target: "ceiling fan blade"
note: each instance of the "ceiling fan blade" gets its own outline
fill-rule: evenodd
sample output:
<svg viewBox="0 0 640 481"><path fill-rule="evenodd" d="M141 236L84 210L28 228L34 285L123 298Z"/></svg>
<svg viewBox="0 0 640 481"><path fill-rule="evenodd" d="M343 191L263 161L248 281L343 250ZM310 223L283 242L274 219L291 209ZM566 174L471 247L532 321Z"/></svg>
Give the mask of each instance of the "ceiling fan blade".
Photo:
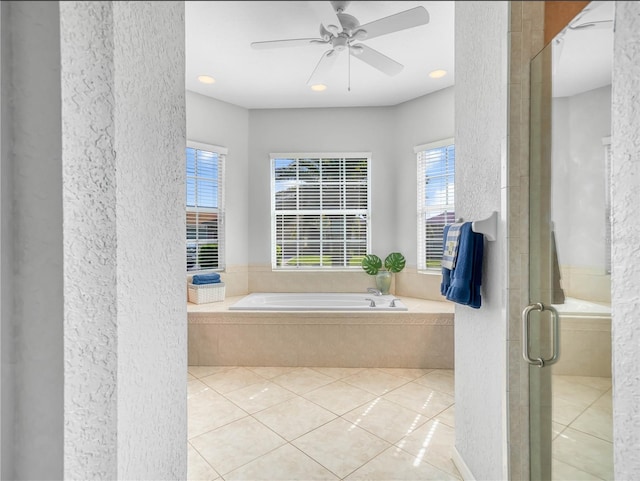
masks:
<svg viewBox="0 0 640 481"><path fill-rule="evenodd" d="M313 10L316 17L327 30L334 34L341 32L342 28L340 21L330 1L309 1L308 3Z"/></svg>
<svg viewBox="0 0 640 481"><path fill-rule="evenodd" d="M338 56L338 52L332 49L324 53L319 61L310 77L307 82L307 85L314 85L318 84L325 83L326 79L326 76L331 69L335 62Z"/></svg>
<svg viewBox="0 0 640 481"><path fill-rule="evenodd" d="M367 33L366 39L374 38L379 36L414 27L429 23L429 14L424 7L420 6L386 17L382 18L359 27L358 30L365 30Z"/></svg>
<svg viewBox="0 0 640 481"><path fill-rule="evenodd" d="M299 39L289 39L268 41L252 42L251 47L255 49L263 49L280 48L291 47L304 46L319 43L327 43L323 40L318 38L303 38Z"/></svg>
<svg viewBox="0 0 640 481"><path fill-rule="evenodd" d="M590 21L592 22L587 21L583 23L579 24L569 24L568 28L572 30L593 29L612 29L613 20L598 20L596 21Z"/></svg>
<svg viewBox="0 0 640 481"><path fill-rule="evenodd" d="M390 76L393 76L397 74L404 68L403 65L395 61L376 50L369 47L363 44L357 44L358 49L354 48L350 49L351 55L359 59L377 69Z"/></svg>

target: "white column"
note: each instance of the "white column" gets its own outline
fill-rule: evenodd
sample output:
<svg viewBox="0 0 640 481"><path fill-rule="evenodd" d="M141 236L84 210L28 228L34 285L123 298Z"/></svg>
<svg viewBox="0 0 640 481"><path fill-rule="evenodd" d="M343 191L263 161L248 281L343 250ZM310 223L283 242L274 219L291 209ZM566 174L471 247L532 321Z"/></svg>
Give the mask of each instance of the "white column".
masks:
<svg viewBox="0 0 640 481"><path fill-rule="evenodd" d="M184 246L185 152L184 5L180 2L2 2L2 38L2 220L2 475L8 479L180 479L186 478L186 322ZM14 347L14 357L6 356L6 345ZM12 276L5 275L6 265L12 266Z"/></svg>
<svg viewBox="0 0 640 481"><path fill-rule="evenodd" d="M64 266L64 400L65 422L64 445L64 479L115 479L117 475L117 373L118 342L116 205L116 154L114 148L114 111L115 105L113 51L113 19L111 2L60 2L61 93L63 150Z"/></svg>
<svg viewBox="0 0 640 481"><path fill-rule="evenodd" d="M506 43L509 25L509 6L507 2L455 2L455 60L456 82L455 93L456 215L468 221L485 218L493 211L506 212L501 203L501 174L506 164L508 51ZM505 381L507 372L505 295L507 286L505 276L507 236L500 222L496 241L485 242L482 288L482 308L478 309L455 305L455 356L456 448L458 457L477 479L505 479L507 462L505 458L507 422L506 415L507 406Z"/></svg>
<svg viewBox="0 0 640 481"><path fill-rule="evenodd" d="M118 354L118 479L174 479L186 477L186 394L187 344L185 262L185 158L186 136L184 70L184 2L119 2L113 2L114 67L116 179Z"/></svg>
<svg viewBox="0 0 640 481"><path fill-rule="evenodd" d="M615 480L640 479L640 374L640 302L638 293L640 289L640 218L637 213L640 202L640 95L640 3L632 1L616 1L612 88L612 161L611 178L612 212L612 328L614 468Z"/></svg>

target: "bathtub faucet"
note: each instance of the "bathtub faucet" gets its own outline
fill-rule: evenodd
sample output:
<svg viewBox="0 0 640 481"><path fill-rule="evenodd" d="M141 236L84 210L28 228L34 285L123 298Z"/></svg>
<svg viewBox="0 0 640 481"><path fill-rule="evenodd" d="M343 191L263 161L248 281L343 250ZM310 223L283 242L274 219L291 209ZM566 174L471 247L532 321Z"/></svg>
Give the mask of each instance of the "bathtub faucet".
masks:
<svg viewBox="0 0 640 481"><path fill-rule="evenodd" d="M369 287L368 289L367 287L367 292L374 294L376 296L381 296L382 294L380 290L373 288Z"/></svg>
<svg viewBox="0 0 640 481"><path fill-rule="evenodd" d="M371 298L365 298L365 300L370 301L370 303L369 307L376 307L375 301Z"/></svg>

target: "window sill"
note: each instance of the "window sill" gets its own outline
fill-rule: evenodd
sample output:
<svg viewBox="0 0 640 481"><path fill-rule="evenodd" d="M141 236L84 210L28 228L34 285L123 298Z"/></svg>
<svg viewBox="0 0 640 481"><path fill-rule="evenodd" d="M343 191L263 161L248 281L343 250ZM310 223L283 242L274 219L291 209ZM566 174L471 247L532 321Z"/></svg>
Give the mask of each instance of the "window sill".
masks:
<svg viewBox="0 0 640 481"><path fill-rule="evenodd" d="M439 269L419 270L418 269L417 274L422 275L434 275L441 276L442 274L441 268L437 268Z"/></svg>

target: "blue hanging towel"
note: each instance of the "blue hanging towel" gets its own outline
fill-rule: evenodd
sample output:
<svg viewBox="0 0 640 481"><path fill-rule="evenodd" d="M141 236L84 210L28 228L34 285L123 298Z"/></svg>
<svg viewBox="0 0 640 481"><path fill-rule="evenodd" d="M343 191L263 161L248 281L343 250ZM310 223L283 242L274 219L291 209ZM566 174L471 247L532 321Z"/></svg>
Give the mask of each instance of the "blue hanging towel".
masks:
<svg viewBox="0 0 640 481"><path fill-rule="evenodd" d="M482 276L482 268L484 239L483 235L472 231L472 226L470 222L465 222L460 229L458 250L457 254L455 267L449 272L449 284L444 295L447 299L460 304L469 306L473 308L480 308L481 304L481 296L480 291ZM443 283L441 286L441 291L444 286L444 267L443 269Z"/></svg>

